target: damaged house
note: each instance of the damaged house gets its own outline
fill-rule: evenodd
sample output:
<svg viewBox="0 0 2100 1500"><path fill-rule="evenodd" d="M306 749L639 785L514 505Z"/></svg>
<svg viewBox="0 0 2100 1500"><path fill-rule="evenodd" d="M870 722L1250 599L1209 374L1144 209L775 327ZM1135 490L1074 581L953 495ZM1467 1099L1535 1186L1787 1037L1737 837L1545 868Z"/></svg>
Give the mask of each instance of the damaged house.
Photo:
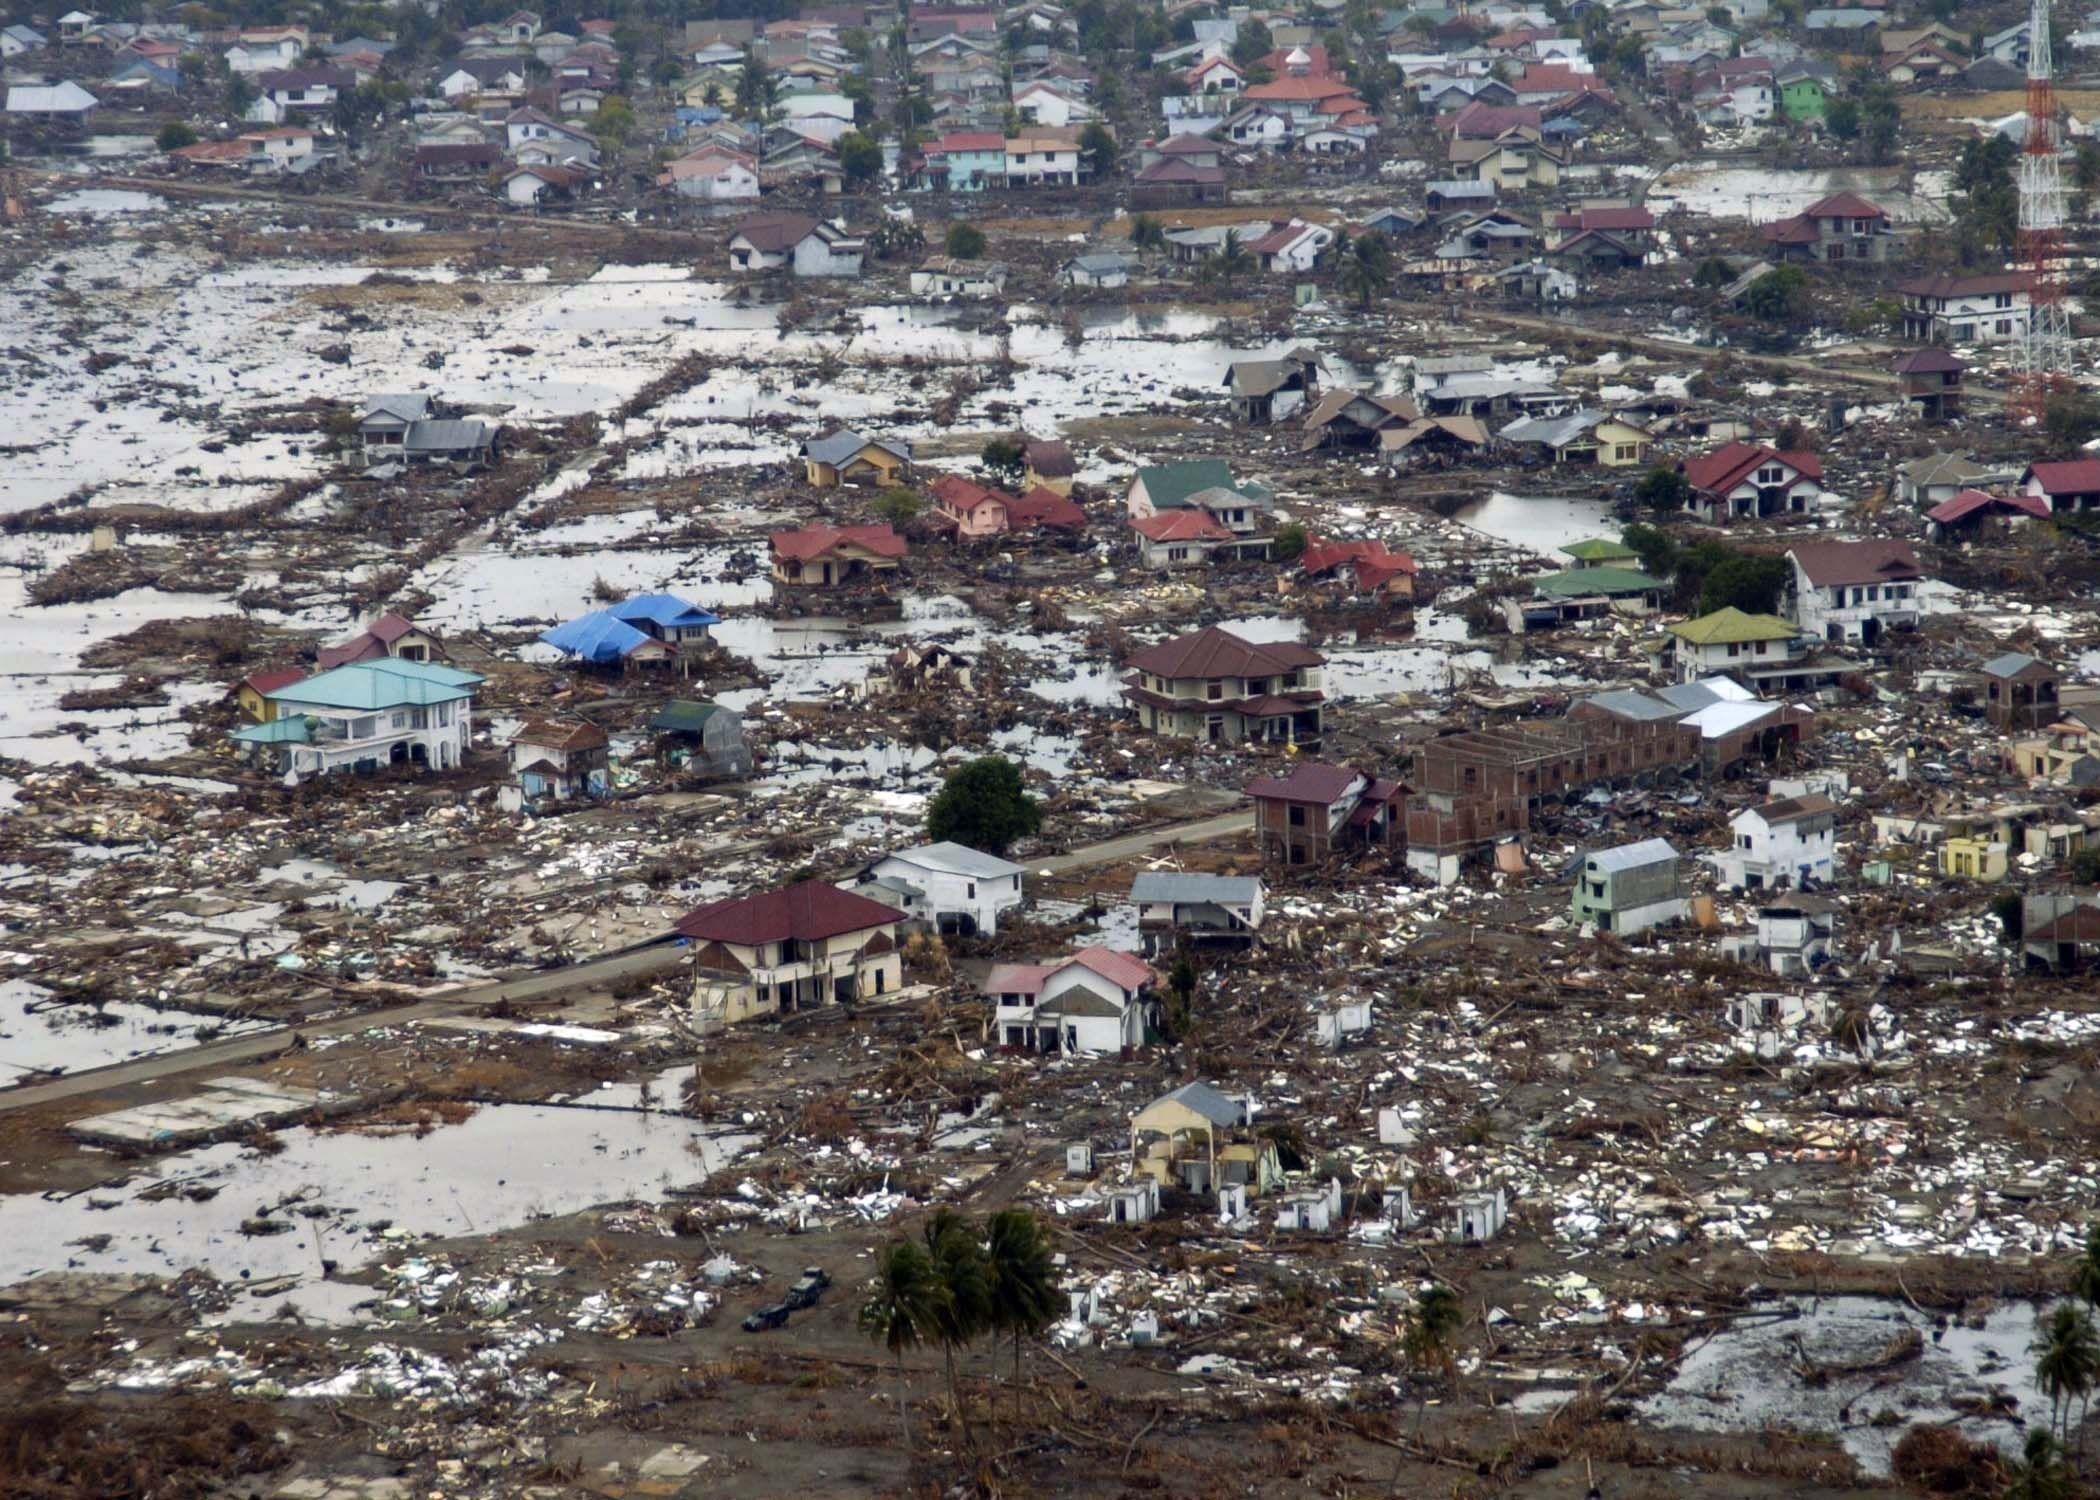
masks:
<svg viewBox="0 0 2100 1500"><path fill-rule="evenodd" d="M1822 541L1796 544L1785 553L1792 570L1786 607L1804 635L1834 642L1855 641L1872 648L1888 630L1913 628L1920 618L1919 587L1925 575L1908 542L1878 539Z"/></svg>
<svg viewBox="0 0 2100 1500"><path fill-rule="evenodd" d="M1295 766L1287 777L1261 777L1244 788L1256 809L1256 837L1266 860L1287 866L1318 865L1337 853L1396 847L1403 841L1404 825L1400 812L1406 790L1400 783L1356 768L1306 761Z"/></svg>
<svg viewBox="0 0 2100 1500"><path fill-rule="evenodd" d="M1314 745L1321 738L1324 691L1324 657L1296 642L1251 643L1215 625L1151 647L1130 658L1123 691L1142 729L1165 736L1225 743L1253 740L1282 744Z"/></svg>
<svg viewBox="0 0 2100 1500"><path fill-rule="evenodd" d="M1739 811L1729 820L1731 847L1713 859L1720 884L1729 890L1779 890L1829 882L1834 878L1836 807L1828 798L1816 793L1772 801Z"/></svg>
<svg viewBox="0 0 2100 1500"><path fill-rule="evenodd" d="M983 982L981 991L992 1003L991 1028L997 1045L1049 1055L1084 1053L1117 1054L1146 1044L1159 1030L1158 974L1134 955L1093 945L1051 964L995 964Z"/></svg>
<svg viewBox="0 0 2100 1500"><path fill-rule="evenodd" d="M602 728L580 720L529 719L511 736L508 746L510 764L526 799L564 800L605 795L610 789L609 739Z"/></svg>
<svg viewBox="0 0 2100 1500"><path fill-rule="evenodd" d="M1161 871L1148 871L1135 876L1129 897L1138 910L1141 949L1150 958L1179 947L1244 950L1253 947L1263 920L1264 888L1259 877Z"/></svg>
<svg viewBox="0 0 2100 1500"><path fill-rule="evenodd" d="M1253 1112L1250 1101L1231 1098L1203 1082L1187 1083L1158 1098L1132 1116L1131 1136L1133 1169L1163 1186L1176 1185L1198 1195L1230 1187L1244 1188L1249 1197L1271 1191L1284 1180L1277 1143L1252 1131Z"/></svg>
<svg viewBox="0 0 2100 1500"><path fill-rule="evenodd" d="M876 579L897 572L909 548L887 523L841 527L818 525L770 534L771 576L776 584L800 587L836 588Z"/></svg>
<svg viewBox="0 0 2100 1500"><path fill-rule="evenodd" d="M1001 913L1022 906L1024 867L954 842L943 841L895 851L863 869L854 887L857 892L896 908L903 918L945 935L995 935Z"/></svg>
<svg viewBox="0 0 2100 1500"><path fill-rule="evenodd" d="M1684 918L1689 907L1682 890L1678 853L1665 839L1653 838L1587 855L1577 871L1570 915L1577 926L1624 936Z"/></svg>
<svg viewBox="0 0 2100 1500"><path fill-rule="evenodd" d="M1761 445L1734 441L1711 453L1685 462L1679 467L1691 487L1686 507L1708 522L1717 524L1733 517L1768 517L1787 514L1804 514L1816 508L1824 498L1822 463L1814 454L1803 451L1783 452Z"/></svg>
<svg viewBox="0 0 2100 1500"><path fill-rule="evenodd" d="M368 773L398 764L452 771L463 763L471 738L471 704L483 676L434 663L391 658L343 665L264 694L275 707L274 718L236 731L232 737L247 753L293 781L344 770Z"/></svg>
<svg viewBox="0 0 2100 1500"><path fill-rule="evenodd" d="M894 993L902 987L901 959L896 944L897 910L820 881L812 880L762 894L717 901L688 912L673 929L691 948L693 1010L700 1021L732 1024L753 1016L795 1011Z"/></svg>

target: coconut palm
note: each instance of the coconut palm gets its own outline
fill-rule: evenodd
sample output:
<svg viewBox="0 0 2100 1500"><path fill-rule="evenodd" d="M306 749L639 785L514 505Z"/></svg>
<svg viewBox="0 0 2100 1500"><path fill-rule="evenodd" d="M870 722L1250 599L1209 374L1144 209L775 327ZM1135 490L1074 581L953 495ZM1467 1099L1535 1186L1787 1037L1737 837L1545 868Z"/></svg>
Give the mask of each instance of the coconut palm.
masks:
<svg viewBox="0 0 2100 1500"><path fill-rule="evenodd" d="M2074 1268L2070 1289L2071 1293L2091 1307L2100 1307L2100 1223L2095 1223L2088 1231L2082 1256Z"/></svg>
<svg viewBox="0 0 2100 1500"><path fill-rule="evenodd" d="M2062 1458L2060 1446L2047 1430L2029 1429L2025 1441L2022 1460L2014 1466L2010 1483L2004 1492L2004 1500L2066 1500L2070 1493L2068 1472Z"/></svg>
<svg viewBox="0 0 2100 1500"><path fill-rule="evenodd" d="M1389 287L1392 274L1389 246L1383 234L1373 231L1355 237L1343 259L1340 279L1343 289L1357 298L1361 308L1368 309L1374 298Z"/></svg>
<svg viewBox="0 0 2100 1500"><path fill-rule="evenodd" d="M1424 1375L1434 1370L1455 1381L1455 1338L1463 1320L1463 1308L1455 1291L1445 1284L1432 1282L1421 1290L1407 1314L1401 1340L1401 1350L1411 1368ZM1426 1408L1426 1393L1418 1402L1417 1437Z"/></svg>
<svg viewBox="0 0 2100 1500"><path fill-rule="evenodd" d="M2053 1426L2068 1435L2068 1418L2071 1401L2088 1401L2096 1378L2100 1376L2100 1335L2096 1333L2090 1313L2076 1304L2068 1301L2058 1304L2042 1328L2041 1350L2036 1365L2037 1384L2051 1397Z"/></svg>
<svg viewBox="0 0 2100 1500"><path fill-rule="evenodd" d="M1217 273L1221 280L1231 282L1250 268L1253 258L1241 242L1239 233L1236 229L1227 231L1223 238L1215 260Z"/></svg>
<svg viewBox="0 0 2100 1500"><path fill-rule="evenodd" d="M1023 1209L1009 1208L992 1215L987 1225L986 1266L989 1279L989 1328L1012 1337L1014 1356L1014 1383L1017 1411L1023 1338L1039 1336L1056 1318L1058 1292L1052 1260L1034 1215Z"/></svg>
<svg viewBox="0 0 2100 1500"><path fill-rule="evenodd" d="M925 1252L945 1293L934 1307L931 1332L942 1347L953 1408L967 1445L974 1443L960 1391L955 1354L990 1326L990 1280L985 1250L961 1215L947 1208L935 1211L922 1230Z"/></svg>
<svg viewBox="0 0 2100 1500"><path fill-rule="evenodd" d="M905 1350L917 1348L937 1335L937 1322L947 1301L947 1293L931 1257L920 1244L907 1239L892 1244L878 1257L875 1285L859 1314L859 1326L866 1335L889 1350L896 1359L899 1388L899 1409L907 1451L912 1439L904 1361Z"/></svg>

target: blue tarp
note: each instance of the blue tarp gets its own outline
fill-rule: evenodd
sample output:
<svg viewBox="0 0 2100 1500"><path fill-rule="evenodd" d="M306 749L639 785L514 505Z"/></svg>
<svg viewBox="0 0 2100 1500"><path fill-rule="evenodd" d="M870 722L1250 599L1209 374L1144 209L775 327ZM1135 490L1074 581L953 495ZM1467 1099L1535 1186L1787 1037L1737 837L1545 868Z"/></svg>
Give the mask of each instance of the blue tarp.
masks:
<svg viewBox="0 0 2100 1500"><path fill-rule="evenodd" d="M609 610L597 610L544 632L539 640L568 654L594 664L617 663L649 640L649 636L617 617Z"/></svg>
<svg viewBox="0 0 2100 1500"><path fill-rule="evenodd" d="M647 621L661 627L694 627L711 626L719 622L718 616L673 595L658 593L633 596L611 607L605 612L620 620L631 622Z"/></svg>

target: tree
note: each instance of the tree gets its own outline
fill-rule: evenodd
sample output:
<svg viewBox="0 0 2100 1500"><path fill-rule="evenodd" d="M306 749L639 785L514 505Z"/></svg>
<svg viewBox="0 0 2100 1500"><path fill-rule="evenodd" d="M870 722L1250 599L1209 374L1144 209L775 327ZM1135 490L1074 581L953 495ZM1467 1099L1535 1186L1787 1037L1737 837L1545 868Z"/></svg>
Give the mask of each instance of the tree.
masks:
<svg viewBox="0 0 2100 1500"><path fill-rule="evenodd" d="M1166 244L1164 227L1150 215L1139 214L1132 220L1129 235L1133 248L1140 251L1162 250Z"/></svg>
<svg viewBox="0 0 2100 1500"><path fill-rule="evenodd" d="M859 1326L865 1335L884 1346L896 1358L899 1389L899 1410L907 1451L913 1445L903 1358L905 1350L917 1348L936 1335L937 1319L948 1294L931 1258L919 1244L907 1239L892 1244L878 1256L875 1286L859 1313Z"/></svg>
<svg viewBox="0 0 2100 1500"><path fill-rule="evenodd" d="M949 257L961 260L973 260L983 255L987 246L987 238L982 230L967 222L957 222L949 226L945 238L945 249Z"/></svg>
<svg viewBox="0 0 2100 1500"><path fill-rule="evenodd" d="M1386 236L1373 230L1356 237L1344 256L1340 278L1343 289L1357 298L1359 307L1367 310L1376 296L1385 291L1390 284L1392 272L1390 250Z"/></svg>
<svg viewBox="0 0 2100 1500"><path fill-rule="evenodd" d="M1252 264L1253 258L1243 245L1238 230L1226 231L1213 263L1220 279L1229 283L1248 270Z"/></svg>
<svg viewBox="0 0 2100 1500"><path fill-rule="evenodd" d="M1035 1216L1025 1209L1008 1208L992 1215L987 1224L986 1263L989 1280L989 1329L1011 1337L1013 1343L1015 1400L1018 1407L1022 1339L1039 1337L1057 1318L1058 1290L1053 1262Z"/></svg>
<svg viewBox="0 0 2100 1500"><path fill-rule="evenodd" d="M1774 323L1789 323L1800 313L1806 295L1807 278L1800 268L1791 264L1778 266L1752 284L1742 297L1745 308L1761 320Z"/></svg>
<svg viewBox="0 0 2100 1500"><path fill-rule="evenodd" d="M2012 169L2018 154L2011 141L1995 133L1987 138L1974 138L1965 144L1954 178L1955 194L1953 200L1958 254L1965 264L1976 264L1994 249L2000 256L2010 251L2017 240L2018 192Z"/></svg>
<svg viewBox="0 0 2100 1500"><path fill-rule="evenodd" d="M2067 1437L2070 1402L2089 1400L2096 1377L2100 1377L2100 1340L2089 1312L2068 1300L2058 1305L2042 1325L2040 1351L2035 1368L2037 1384L2052 1400L2052 1430L2062 1429Z"/></svg>
<svg viewBox="0 0 2100 1500"><path fill-rule="evenodd" d="M228 71L223 92L223 102L226 112L232 120L238 123L246 118L248 111L254 104L259 96L253 81L246 74Z"/></svg>
<svg viewBox="0 0 2100 1500"><path fill-rule="evenodd" d="M1622 544L1636 553L1642 570L1655 578L1667 577L1674 569L1677 550L1675 541L1668 533L1657 526L1636 522L1624 527L1620 539ZM1683 476L1663 470L1681 482Z"/></svg>
<svg viewBox="0 0 2100 1500"><path fill-rule="evenodd" d="M1894 160L1901 122L1900 106L1894 86L1886 81L1878 81L1865 88L1861 106L1861 144L1866 159L1876 164Z"/></svg>
<svg viewBox="0 0 2100 1500"><path fill-rule="evenodd" d="M1770 614L1778 607L1789 573L1784 557L1735 554L1713 567L1704 577L1699 597L1699 613L1703 615L1732 606L1749 614Z"/></svg>
<svg viewBox="0 0 2100 1500"><path fill-rule="evenodd" d="M1249 19L1239 25L1230 54L1232 62L1243 70L1275 49L1271 32L1264 22Z"/></svg>
<svg viewBox="0 0 2100 1500"><path fill-rule="evenodd" d="M1404 1318L1400 1349L1409 1367L1419 1374L1440 1373L1448 1380L1456 1379L1455 1340L1463 1321L1463 1309L1456 1292L1441 1282L1432 1282L1422 1288ZM1426 1392L1418 1400L1417 1436L1426 1406Z"/></svg>
<svg viewBox="0 0 2100 1500"><path fill-rule="evenodd" d="M632 107L622 95L609 95L602 102L592 121L592 131L618 146L624 144L632 133L635 121Z"/></svg>
<svg viewBox="0 0 2100 1500"><path fill-rule="evenodd" d="M1636 485L1634 493L1637 501L1649 509L1662 513L1672 513L1683 510L1691 497L1691 486L1685 476L1673 468L1662 464L1650 468ZM1630 541L1626 545L1636 545Z"/></svg>
<svg viewBox="0 0 2100 1500"><path fill-rule="evenodd" d="M1273 560L1280 562L1291 562L1302 556L1308 541L1308 531L1302 523L1288 522L1277 528L1273 538L1270 554Z"/></svg>
<svg viewBox="0 0 2100 1500"><path fill-rule="evenodd" d="M967 1412L960 1394L955 1353L989 1328L991 1315L991 1285L986 1252L959 1213L943 1207L931 1216L921 1231L926 1253L944 1293L932 1306L931 1331L942 1347L952 1403L966 1445L973 1445Z"/></svg>
<svg viewBox="0 0 2100 1500"><path fill-rule="evenodd" d="M736 106L740 115L755 116L769 123L778 97L779 81L747 45L744 50L743 61L736 88Z"/></svg>
<svg viewBox="0 0 2100 1500"><path fill-rule="evenodd" d="M1849 141L1857 139L1861 132L1861 108L1857 100L1849 97L1840 97L1831 101L1825 109L1824 125L1834 139Z"/></svg>
<svg viewBox="0 0 2100 1500"><path fill-rule="evenodd" d="M194 144L199 140L196 131L184 122L172 121L162 128L156 138L156 148L163 153L172 152Z"/></svg>
<svg viewBox="0 0 2100 1500"><path fill-rule="evenodd" d="M883 169L883 155L881 146L863 130L855 129L843 133L835 144L842 175L846 182L853 185L864 185L877 177Z"/></svg>
<svg viewBox="0 0 2100 1500"><path fill-rule="evenodd" d="M2053 390L2045 400L2042 427L2052 443L2061 448L2079 447L2100 434L2100 403L2077 389L2067 387Z"/></svg>
<svg viewBox="0 0 2100 1500"><path fill-rule="evenodd" d="M2073 852L2068 862L2068 870L2073 880L2081 884L2100 884L2100 847L2088 846ZM2095 1288L2100 1291L2100 1281L2096 1281ZM2093 1297L2087 1301L2097 1301Z"/></svg>
<svg viewBox="0 0 2100 1500"><path fill-rule="evenodd" d="M1025 470L1026 454L1024 439L1015 435L997 435L987 440L980 451L980 462L987 468L1013 479L1019 478Z"/></svg>
<svg viewBox="0 0 2100 1500"><path fill-rule="evenodd" d="M1094 179L1100 181L1111 177L1115 171L1117 160L1117 144L1113 135L1105 125L1095 120L1085 125L1078 136L1077 143L1080 154Z"/></svg>
<svg viewBox="0 0 2100 1500"><path fill-rule="evenodd" d="M1039 803L1025 792L1019 768L1001 756L986 756L969 761L950 774L928 809L927 832L932 841L953 841L995 855L1003 854L1016 840L1034 834L1042 823Z"/></svg>
<svg viewBox="0 0 2100 1500"><path fill-rule="evenodd" d="M2025 1440L2022 1459L2014 1466L2010 1483L2003 1493L2003 1500L2067 1500L2071 1493L2070 1476L2059 1445L2054 1436L2046 1429L2029 1429Z"/></svg>
<svg viewBox="0 0 2100 1500"><path fill-rule="evenodd" d="M893 258L915 256L924 250L926 242L924 231L914 220L885 217L869 235L869 245L878 259L888 260Z"/></svg>
<svg viewBox="0 0 2100 1500"><path fill-rule="evenodd" d="M922 507L921 499L915 491L905 486L893 486L883 490L872 502L870 508L878 517L894 526L901 525L919 514Z"/></svg>
<svg viewBox="0 0 2100 1500"><path fill-rule="evenodd" d="M2100 1222L2095 1222L2088 1230L2080 1260L2074 1268L2070 1292L2091 1307L2100 1306Z"/></svg>

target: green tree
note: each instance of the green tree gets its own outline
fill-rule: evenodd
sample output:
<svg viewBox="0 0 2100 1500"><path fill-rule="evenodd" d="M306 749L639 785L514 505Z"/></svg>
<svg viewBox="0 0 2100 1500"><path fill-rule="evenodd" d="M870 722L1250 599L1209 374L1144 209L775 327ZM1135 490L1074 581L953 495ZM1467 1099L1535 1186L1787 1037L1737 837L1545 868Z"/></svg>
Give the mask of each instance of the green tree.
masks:
<svg viewBox="0 0 2100 1500"><path fill-rule="evenodd" d="M187 124L179 121L172 121L162 127L156 138L156 148L163 153L172 152L194 144L199 140L196 131Z"/></svg>
<svg viewBox="0 0 2100 1500"><path fill-rule="evenodd" d="M983 255L987 247L987 239L983 231L976 226L967 222L957 222L950 225L946 233L944 244L947 255L957 260L973 260Z"/></svg>
<svg viewBox="0 0 2100 1500"><path fill-rule="evenodd" d="M2052 1433L2044 1429L2030 1428L2025 1439L2022 1458L2013 1468L2007 1488L2003 1491L2002 1500L2068 1500L2071 1495L2071 1477L2060 1446Z"/></svg>
<svg viewBox="0 0 2100 1500"><path fill-rule="evenodd" d="M1020 436L1003 434L988 439L980 450L979 460L985 467L1012 479L1018 479L1025 470L1026 453L1024 440Z"/></svg>
<svg viewBox="0 0 2100 1500"><path fill-rule="evenodd" d="M1271 557L1278 562L1291 562L1302 556L1308 541L1308 531L1302 523L1288 522L1277 528L1272 542Z"/></svg>
<svg viewBox="0 0 2100 1500"><path fill-rule="evenodd" d="M1139 214L1132 220L1129 235L1133 248L1143 252L1164 249L1166 244L1165 231L1160 222L1148 214Z"/></svg>
<svg viewBox="0 0 2100 1500"><path fill-rule="evenodd" d="M932 1310L932 1333L942 1348L953 1409L967 1446L974 1446L967 1410L960 1393L956 1353L990 1328L992 1293L987 1253L960 1214L949 1208L937 1209L922 1228L923 1246L946 1296L937 1299Z"/></svg>
<svg viewBox="0 0 2100 1500"><path fill-rule="evenodd" d="M1455 1342L1463 1320L1463 1308L1456 1292L1442 1282L1433 1282L1421 1289L1404 1317L1400 1346L1402 1355L1410 1369L1420 1375L1441 1374L1448 1382L1456 1379ZM1426 1407L1426 1389L1418 1397L1417 1438Z"/></svg>
<svg viewBox="0 0 2100 1500"><path fill-rule="evenodd" d="M1358 300L1359 307L1368 310L1374 298L1388 289L1392 275L1391 253L1387 239L1382 233L1372 231L1358 236L1351 242L1344 258L1340 278L1343 289Z"/></svg>
<svg viewBox="0 0 2100 1500"><path fill-rule="evenodd" d="M1212 263L1219 278L1229 284L1243 274L1252 266L1253 256L1243 245L1238 231L1234 229L1226 232Z"/></svg>
<svg viewBox="0 0 2100 1500"><path fill-rule="evenodd" d="M1243 69L1275 50L1272 34L1266 24L1258 20L1248 20L1239 24L1230 55L1234 64Z"/></svg>
<svg viewBox="0 0 2100 1500"><path fill-rule="evenodd" d="M1002 756L986 756L969 761L950 774L928 808L927 833L933 841L952 841L995 855L1003 854L1016 840L1033 834L1040 828L1041 814L1039 803L1025 792L1019 767Z"/></svg>
<svg viewBox="0 0 2100 1500"><path fill-rule="evenodd" d="M2095 1222L2088 1230L2080 1259L2074 1268L2070 1288L2071 1293L2090 1307L2100 1307L2100 1222Z"/></svg>
<svg viewBox="0 0 2100 1500"><path fill-rule="evenodd" d="M607 140L616 146L624 145L632 133L635 123L632 107L624 96L615 94L606 97L591 120L591 132Z"/></svg>
<svg viewBox="0 0 2100 1500"><path fill-rule="evenodd" d="M737 81L736 103L738 114L770 122L778 96L779 80L756 55L748 44L744 50L742 65Z"/></svg>
<svg viewBox="0 0 2100 1500"><path fill-rule="evenodd" d="M873 138L861 130L856 129L843 133L835 144L842 175L846 182L855 186L864 185L879 176L883 168L883 150Z"/></svg>
<svg viewBox="0 0 2100 1500"><path fill-rule="evenodd" d="M2100 403L2074 387L2063 387L2052 391L2045 400L2042 427L2052 444L2060 448L2079 447L2100 434Z"/></svg>
<svg viewBox="0 0 2100 1500"><path fill-rule="evenodd" d="M1862 123L1860 103L1852 98L1842 96L1831 101L1824 111L1824 126L1834 138L1843 141L1854 141L1860 136Z"/></svg>
<svg viewBox="0 0 2100 1500"><path fill-rule="evenodd" d="M1699 598L1699 613L1703 615L1732 606L1749 614L1769 614L1777 609L1790 571L1783 557L1736 554L1714 566L1704 577Z"/></svg>
<svg viewBox="0 0 2100 1500"><path fill-rule="evenodd" d="M2081 884L2100 884L2100 847L2088 846L2073 852L2068 862L2068 870L2073 880Z"/></svg>
<svg viewBox="0 0 2100 1500"><path fill-rule="evenodd" d="M989 1285L989 1329L1011 1338L1014 1352L1014 1393L1018 1412L1022 1341L1038 1337L1056 1320L1059 1302L1056 1271L1036 1217L1025 1209L1007 1208L992 1215L988 1221L985 1253Z"/></svg>
<svg viewBox="0 0 2100 1500"><path fill-rule="evenodd" d="M906 486L892 486L879 493L871 503L870 509L879 518L895 526L903 524L919 514L922 508L921 498L916 492Z"/></svg>
<svg viewBox="0 0 2100 1500"><path fill-rule="evenodd" d="M1676 543L1669 533L1656 526L1637 522L1624 527L1620 538L1621 544L1637 553L1641 569L1653 577L1666 578L1674 570L1677 550ZM1681 483L1684 479L1673 470L1664 471ZM1675 508L1682 508L1682 497L1675 501Z"/></svg>
<svg viewBox="0 0 2100 1500"><path fill-rule="evenodd" d="M1077 145L1089 172L1097 182L1110 178L1115 173L1117 158L1117 144L1113 135L1104 124L1096 121L1085 125L1078 136Z"/></svg>
<svg viewBox="0 0 2100 1500"><path fill-rule="evenodd" d="M1801 312L1806 299L1807 277L1797 265L1780 265L1753 283L1743 297L1744 306L1755 316L1766 322L1783 324L1792 322Z"/></svg>
<svg viewBox="0 0 2100 1500"><path fill-rule="evenodd" d="M242 121L259 96L255 85L248 75L228 70L223 90L223 105L230 118L237 123Z"/></svg>
<svg viewBox="0 0 2100 1500"><path fill-rule="evenodd" d="M1635 499L1644 506L1659 513L1672 513L1684 510L1691 496L1691 486L1686 477L1671 466L1657 465L1650 468L1635 485ZM1626 545L1636 545L1630 541Z"/></svg>
<svg viewBox="0 0 2100 1500"><path fill-rule="evenodd" d="M938 1325L948 1293L932 1259L918 1243L905 1238L889 1246L878 1256L875 1285L860 1311L858 1322L864 1334L887 1349L895 1357L899 1390L898 1408L907 1452L913 1445L903 1354L938 1336Z"/></svg>
<svg viewBox="0 0 2100 1500"><path fill-rule="evenodd" d="M2070 1404L2089 1400L2096 1377L2100 1377L2100 1340L2089 1312L2072 1301L2059 1303L2041 1326L2040 1352L2034 1369L2038 1385L2052 1400L2052 1429L2068 1434Z"/></svg>
<svg viewBox="0 0 2100 1500"><path fill-rule="evenodd" d="M1878 81L1867 86L1861 103L1861 146L1867 160L1876 164L1894 161L1901 123L1900 106L1894 86L1886 81Z"/></svg>

